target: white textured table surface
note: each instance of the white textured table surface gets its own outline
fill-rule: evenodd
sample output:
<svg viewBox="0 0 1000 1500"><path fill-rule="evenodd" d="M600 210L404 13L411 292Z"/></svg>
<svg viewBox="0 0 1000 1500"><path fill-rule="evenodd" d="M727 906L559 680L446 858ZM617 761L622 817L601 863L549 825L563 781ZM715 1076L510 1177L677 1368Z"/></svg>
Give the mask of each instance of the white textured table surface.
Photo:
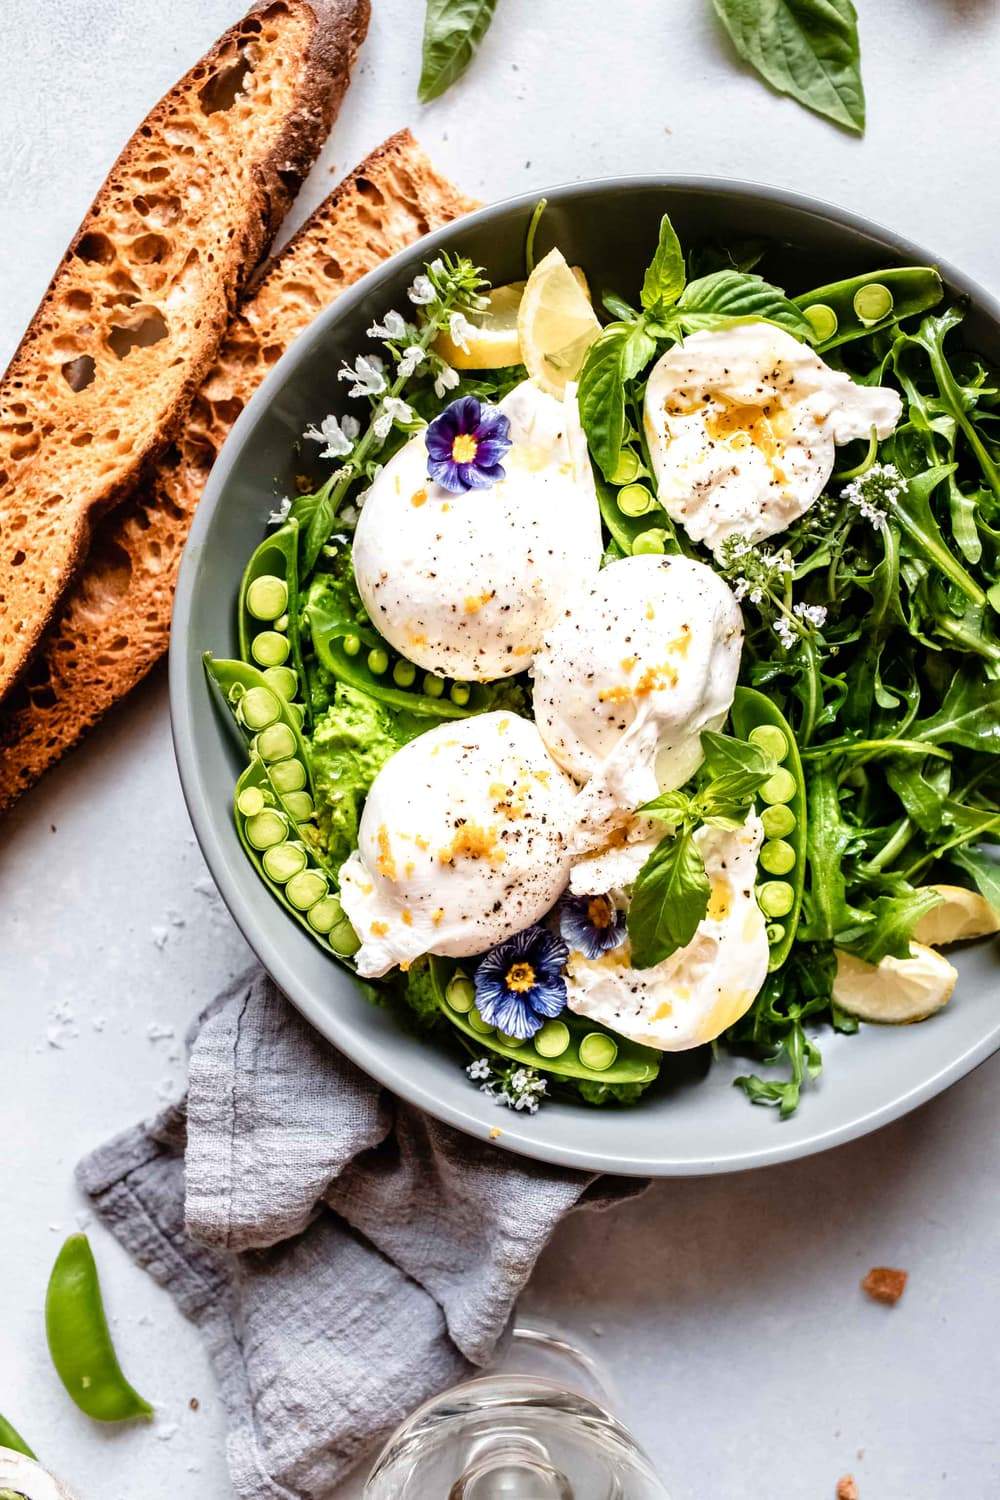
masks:
<svg viewBox="0 0 1000 1500"><path fill-rule="evenodd" d="M567 1224L543 1259L527 1296L529 1306L594 1339L625 1396L628 1416L680 1500L737 1500L754 1495L826 1500L841 1472L855 1473L863 1500L993 1500L1000 1490L997 1408L1000 1295L1000 1063L993 1061L937 1102L875 1137L815 1160L744 1177L664 1184L623 1212ZM169 745L165 676L160 671L4 824L0 868L0 1008L4 1081L0 1096L0 1408L86 1500L165 1500L179 1493L228 1500L221 1417L199 1337L99 1228L92 1231L124 1363L161 1412L153 1429L99 1431L68 1403L48 1365L40 1312L51 1258L85 1211L71 1180L77 1157L181 1088L181 1037L193 1012L248 955L211 886L187 825ZM989 0L860 0L871 125L860 143L776 97L734 64L703 0L502 0L493 33L464 82L432 109L416 106L420 0L374 0L374 25L340 121L304 194L297 216L385 134L409 122L442 167L483 199L584 175L649 170L708 172L767 180L837 200L896 226L1000 289L994 132L1000 10ZM147 108L239 11L238 1L6 0L0 73L0 354L6 360L114 153ZM874 1263L904 1265L912 1275L904 1301L891 1312L865 1301L857 1280Z"/></svg>

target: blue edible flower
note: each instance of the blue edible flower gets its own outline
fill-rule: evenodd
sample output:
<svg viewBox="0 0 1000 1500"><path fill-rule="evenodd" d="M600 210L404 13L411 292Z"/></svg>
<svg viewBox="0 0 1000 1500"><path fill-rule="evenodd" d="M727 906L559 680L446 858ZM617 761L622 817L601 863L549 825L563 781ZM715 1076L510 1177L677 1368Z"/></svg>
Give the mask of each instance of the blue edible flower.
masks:
<svg viewBox="0 0 1000 1500"><path fill-rule="evenodd" d="M479 963L474 978L477 1008L484 1021L508 1035L524 1040L534 1035L546 1021L559 1015L566 1005L567 991L563 968L568 957L568 950L562 940L538 925L534 925L495 946Z"/></svg>
<svg viewBox="0 0 1000 1500"><path fill-rule="evenodd" d="M593 895L575 896L567 895L562 898L557 909L561 935L571 950L577 950L589 959L595 959L621 945L626 938L626 922L625 913L617 909L609 895Z"/></svg>
<svg viewBox="0 0 1000 1500"><path fill-rule="evenodd" d="M500 461L511 448L509 419L495 406L483 406L474 395L454 400L426 429L425 440L428 453L428 474L435 481L450 491L457 493L486 488L506 477Z"/></svg>

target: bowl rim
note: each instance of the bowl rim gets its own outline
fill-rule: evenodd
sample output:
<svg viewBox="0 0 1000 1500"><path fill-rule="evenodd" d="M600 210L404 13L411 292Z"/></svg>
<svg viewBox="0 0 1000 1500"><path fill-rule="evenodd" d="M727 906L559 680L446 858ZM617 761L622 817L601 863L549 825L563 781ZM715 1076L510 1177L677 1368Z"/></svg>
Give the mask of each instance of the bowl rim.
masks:
<svg viewBox="0 0 1000 1500"><path fill-rule="evenodd" d="M682 191L748 198L785 207L852 230L913 264L936 265L944 280L1000 327L1000 301L965 272L887 226L830 201L766 183L714 175L640 173L580 179L515 194L472 211L421 237L372 269L317 314L288 347L239 414L214 463L197 508L181 561L172 614L168 672L171 731L182 793L199 846L230 915L264 968L303 1016L358 1067L402 1099L444 1123L515 1154L557 1166L625 1176L694 1177L749 1170L817 1154L860 1137L907 1114L971 1072L1000 1049L1000 1019L973 1044L923 1080L896 1093L882 1105L806 1136L742 1149L736 1139L731 1152L702 1159L670 1158L667 1139L663 1156L653 1158L575 1148L538 1140L520 1128L521 1117L509 1111L497 1139L474 1113L438 1099L420 1080L419 1069L400 1069L378 1044L356 1035L300 983L279 942L249 918L236 880L229 878L219 816L200 779L193 700L187 689L187 626L195 591L196 560L231 474L258 421L288 373L334 324L406 261L424 261L461 230L517 210L530 211L542 197L553 203L603 191Z"/></svg>

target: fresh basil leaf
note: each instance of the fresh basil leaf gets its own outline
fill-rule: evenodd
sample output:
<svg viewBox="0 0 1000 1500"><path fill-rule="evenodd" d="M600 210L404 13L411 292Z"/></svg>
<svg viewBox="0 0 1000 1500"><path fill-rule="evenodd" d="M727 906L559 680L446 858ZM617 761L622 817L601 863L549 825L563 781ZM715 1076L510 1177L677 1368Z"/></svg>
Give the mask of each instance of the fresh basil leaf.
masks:
<svg viewBox="0 0 1000 1500"><path fill-rule="evenodd" d="M948 851L948 859L971 877L980 893L995 911L1000 912L1000 861L988 851L993 850L1000 854L999 846L993 845L975 847L966 845Z"/></svg>
<svg viewBox="0 0 1000 1500"><path fill-rule="evenodd" d="M422 69L418 91L420 102L427 103L441 96L464 72L488 29L495 11L497 0L427 0L424 28Z"/></svg>
<svg viewBox="0 0 1000 1500"><path fill-rule="evenodd" d="M911 737L931 743L957 744L968 749L1000 754L1000 683L986 679L978 672L967 670L955 674L938 711L927 718L917 721L909 732Z"/></svg>
<svg viewBox="0 0 1000 1500"><path fill-rule="evenodd" d="M625 342L622 360L623 377L627 380L634 379L654 356L657 348L656 341L647 330L644 320L640 318L632 327Z"/></svg>
<svg viewBox="0 0 1000 1500"><path fill-rule="evenodd" d="M873 920L857 934L838 934L837 943L869 964L878 964L882 958L889 956L900 959L909 957L913 931L918 921L942 901L940 895L929 886L892 896L881 896L873 902L869 914Z"/></svg>
<svg viewBox="0 0 1000 1500"><path fill-rule="evenodd" d="M697 802L700 815L706 819L720 815L732 816L752 803L758 790L773 772L774 766L763 770L739 770L725 773L708 784L699 795Z"/></svg>
<svg viewBox="0 0 1000 1500"><path fill-rule="evenodd" d="M602 472L609 481L617 467L626 431L624 382L626 370L634 360L633 326L625 323L613 323L608 326L588 350L579 380L578 403L581 423L587 436L590 451Z"/></svg>
<svg viewBox="0 0 1000 1500"><path fill-rule="evenodd" d="M660 963L691 940L707 911L710 889L702 855L690 831L685 830L676 838L668 837L661 841L641 869L635 883L627 921L633 967L642 969Z"/></svg>
<svg viewBox="0 0 1000 1500"><path fill-rule="evenodd" d="M849 129L862 132L865 124L865 100L860 68L860 48L855 7L850 0L713 0L714 6L740 56L749 63L779 92L789 94L802 104Z"/></svg>
<svg viewBox="0 0 1000 1500"><path fill-rule="evenodd" d="M724 326L738 320L765 320L782 327L800 339L812 342L816 336L800 309L786 297L782 290L765 281L759 275L724 268L687 284L677 304L677 313L685 332Z"/></svg>
<svg viewBox="0 0 1000 1500"><path fill-rule="evenodd" d="M761 783L774 773L776 762L756 744L714 731L703 731L699 737L704 755L704 768L712 778L737 771L761 774Z"/></svg>
<svg viewBox="0 0 1000 1500"><path fill-rule="evenodd" d="M692 799L683 791L673 791L660 794L657 798L641 806L637 811L641 814L657 817L676 826L684 822L690 814Z"/></svg>
<svg viewBox="0 0 1000 1500"><path fill-rule="evenodd" d="M643 308L649 310L661 306L669 306L676 302L684 287L686 278L684 258L679 241L668 216L664 214L661 221L657 248L652 261L645 274L640 296Z"/></svg>

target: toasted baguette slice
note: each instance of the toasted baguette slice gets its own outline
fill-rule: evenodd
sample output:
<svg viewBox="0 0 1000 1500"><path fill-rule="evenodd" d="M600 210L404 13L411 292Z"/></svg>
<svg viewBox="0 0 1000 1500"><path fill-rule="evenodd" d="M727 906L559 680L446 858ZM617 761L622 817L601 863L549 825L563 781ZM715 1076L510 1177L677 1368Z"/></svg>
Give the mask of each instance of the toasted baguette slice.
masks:
<svg viewBox="0 0 1000 1500"><path fill-rule="evenodd" d="M172 438L219 344L240 288L256 265L327 133L346 87L353 59L367 28L370 0L260 0L157 105L124 148L62 262L0 385L0 696L7 691L31 655L87 549L93 525L134 487L142 466Z"/></svg>
<svg viewBox="0 0 1000 1500"><path fill-rule="evenodd" d="M188 426L134 497L99 526L90 556L24 681L0 711L0 812L8 807L149 671L167 648L174 585L186 534L208 472L236 416L281 353L322 307L387 256L475 205L437 174L408 131L402 131L374 152L338 187L270 265L237 314L192 407Z"/></svg>

